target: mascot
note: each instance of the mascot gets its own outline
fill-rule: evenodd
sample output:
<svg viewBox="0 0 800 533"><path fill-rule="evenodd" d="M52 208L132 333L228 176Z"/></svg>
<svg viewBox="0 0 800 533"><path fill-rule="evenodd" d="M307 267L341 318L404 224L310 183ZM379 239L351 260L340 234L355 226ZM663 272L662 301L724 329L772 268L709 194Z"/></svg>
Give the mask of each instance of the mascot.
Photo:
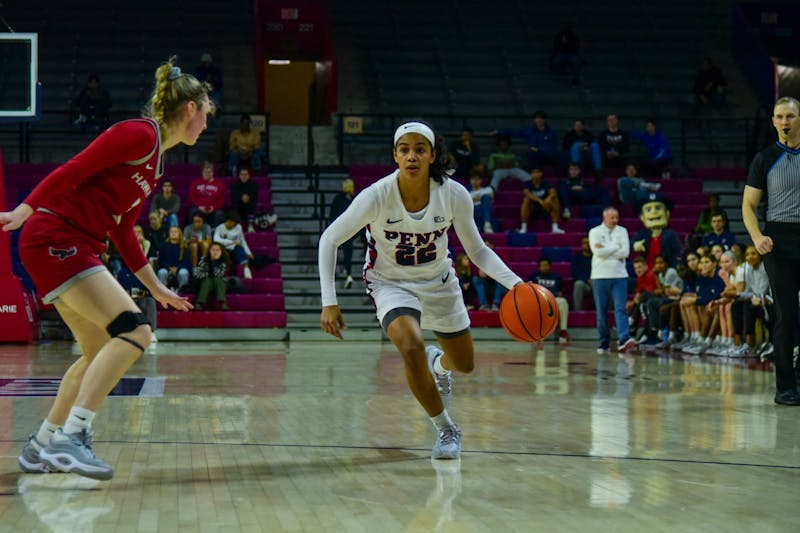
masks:
<svg viewBox="0 0 800 533"><path fill-rule="evenodd" d="M681 254L681 245L679 237L675 231L668 228L670 215L674 203L668 198L652 192L637 202L639 216L644 228L636 233L631 242L631 247L633 251L644 255L647 260L648 269L652 270L657 255L663 255L671 268L676 266Z"/></svg>

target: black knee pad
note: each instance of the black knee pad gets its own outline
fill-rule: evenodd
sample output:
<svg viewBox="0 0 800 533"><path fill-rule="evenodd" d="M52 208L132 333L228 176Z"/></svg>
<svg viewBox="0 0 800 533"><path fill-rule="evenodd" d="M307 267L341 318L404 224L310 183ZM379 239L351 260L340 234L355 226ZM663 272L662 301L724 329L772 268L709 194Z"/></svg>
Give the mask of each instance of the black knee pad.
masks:
<svg viewBox="0 0 800 533"><path fill-rule="evenodd" d="M133 331L142 325L149 325L152 330L152 325L147 319L145 313L136 313L129 311L124 311L107 326L107 331L112 338L117 337L124 333L128 333Z"/></svg>

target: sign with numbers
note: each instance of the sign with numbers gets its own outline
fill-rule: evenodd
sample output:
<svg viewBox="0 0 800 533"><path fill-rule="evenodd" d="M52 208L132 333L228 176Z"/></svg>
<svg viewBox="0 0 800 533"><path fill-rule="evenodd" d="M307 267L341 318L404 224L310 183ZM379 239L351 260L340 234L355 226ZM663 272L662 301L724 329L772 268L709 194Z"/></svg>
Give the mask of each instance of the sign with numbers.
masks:
<svg viewBox="0 0 800 533"><path fill-rule="evenodd" d="M363 118L354 116L344 116L343 119L343 132L346 134L363 134Z"/></svg>

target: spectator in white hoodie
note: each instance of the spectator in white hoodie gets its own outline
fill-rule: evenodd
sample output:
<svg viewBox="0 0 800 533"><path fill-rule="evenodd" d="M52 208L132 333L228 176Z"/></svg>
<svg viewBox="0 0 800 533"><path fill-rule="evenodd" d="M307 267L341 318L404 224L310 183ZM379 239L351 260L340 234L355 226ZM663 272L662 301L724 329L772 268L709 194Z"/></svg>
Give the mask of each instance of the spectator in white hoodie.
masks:
<svg viewBox="0 0 800 533"><path fill-rule="evenodd" d="M241 219L239 215L236 211L232 210L227 213L225 222L217 226L214 232L213 241L222 244L229 253L234 264L243 265L243 274L245 279L252 279L252 274L249 263L254 257L245 239L244 231L241 225Z"/></svg>

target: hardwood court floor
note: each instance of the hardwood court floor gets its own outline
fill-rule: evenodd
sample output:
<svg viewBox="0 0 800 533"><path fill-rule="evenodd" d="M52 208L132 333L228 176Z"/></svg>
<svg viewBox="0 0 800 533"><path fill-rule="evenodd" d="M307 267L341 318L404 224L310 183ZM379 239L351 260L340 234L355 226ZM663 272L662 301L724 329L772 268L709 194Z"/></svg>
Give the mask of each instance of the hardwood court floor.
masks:
<svg viewBox="0 0 800 533"><path fill-rule="evenodd" d="M476 373L456 378L452 413L462 430L464 451L460 463L428 459L434 431L407 389L400 359L388 343L331 341L325 342L263 343L162 343L142 357L128 375L130 387L106 401L95 422L97 454L116 468L114 480L99 483L70 474L24 475L17 470L16 455L46 412L52 398L23 395L50 393L54 382L8 378L59 377L73 357L71 343L55 343L36 347L0 346L0 478L0 532L181 532L542 531L672 531L798 531L800 520L796 496L800 471L800 409L773 405L773 375L759 363L695 358L596 355L589 343L576 343L564 350L548 343L543 349L512 342L478 342Z"/></svg>

